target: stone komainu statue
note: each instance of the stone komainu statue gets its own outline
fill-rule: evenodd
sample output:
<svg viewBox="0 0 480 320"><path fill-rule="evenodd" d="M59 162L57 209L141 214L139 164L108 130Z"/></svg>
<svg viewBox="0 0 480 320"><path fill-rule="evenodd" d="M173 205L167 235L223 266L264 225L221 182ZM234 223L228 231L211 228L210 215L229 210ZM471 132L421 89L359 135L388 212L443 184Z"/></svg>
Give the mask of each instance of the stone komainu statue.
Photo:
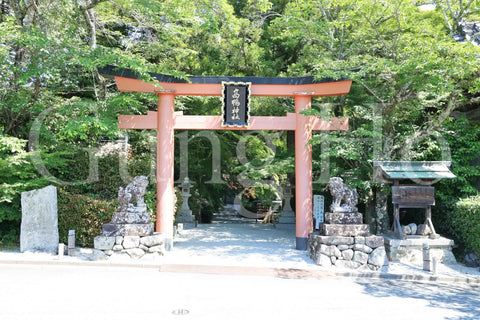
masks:
<svg viewBox="0 0 480 320"><path fill-rule="evenodd" d="M358 202L358 195L355 189L351 189L343 183L343 179L338 177L332 177L329 181L327 188L330 192L333 198L332 204L330 208L332 212L358 212L357 206Z"/></svg>
<svg viewBox="0 0 480 320"><path fill-rule="evenodd" d="M136 176L133 181L124 188L120 186L118 193L118 199L119 205L118 212L127 212L129 208L136 207L145 207L144 197L148 183L148 177L144 176Z"/></svg>

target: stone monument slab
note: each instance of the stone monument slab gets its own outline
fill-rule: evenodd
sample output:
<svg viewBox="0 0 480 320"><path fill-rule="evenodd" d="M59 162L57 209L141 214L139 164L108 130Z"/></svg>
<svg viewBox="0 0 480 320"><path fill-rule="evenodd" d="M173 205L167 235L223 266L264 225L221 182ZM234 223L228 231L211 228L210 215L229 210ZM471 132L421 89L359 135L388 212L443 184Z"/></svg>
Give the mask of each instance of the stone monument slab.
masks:
<svg viewBox="0 0 480 320"><path fill-rule="evenodd" d="M21 197L22 217L20 239L20 252L31 251L42 251L46 252L57 253L59 241L58 224L57 199L57 189L53 186L48 186L43 188L26 192L22 192Z"/></svg>

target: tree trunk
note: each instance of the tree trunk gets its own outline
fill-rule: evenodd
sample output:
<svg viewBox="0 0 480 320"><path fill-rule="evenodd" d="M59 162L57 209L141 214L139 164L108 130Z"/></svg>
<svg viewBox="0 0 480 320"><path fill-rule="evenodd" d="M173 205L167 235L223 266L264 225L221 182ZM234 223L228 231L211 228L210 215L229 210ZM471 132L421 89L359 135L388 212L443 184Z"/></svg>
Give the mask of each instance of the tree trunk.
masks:
<svg viewBox="0 0 480 320"><path fill-rule="evenodd" d="M382 186L375 189L375 218L376 234L384 234L390 230L390 221L387 208L388 208L387 186Z"/></svg>

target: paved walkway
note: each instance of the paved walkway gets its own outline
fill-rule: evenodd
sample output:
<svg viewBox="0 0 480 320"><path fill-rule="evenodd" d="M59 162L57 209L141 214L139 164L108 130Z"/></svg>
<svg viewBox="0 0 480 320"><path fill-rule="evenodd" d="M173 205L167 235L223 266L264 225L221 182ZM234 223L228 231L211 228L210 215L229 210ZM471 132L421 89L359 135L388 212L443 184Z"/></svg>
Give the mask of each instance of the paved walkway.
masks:
<svg viewBox="0 0 480 320"><path fill-rule="evenodd" d="M250 222L232 223L223 221L199 226L198 228L185 230L175 238L174 244L175 250L166 254L163 262L168 265L175 265L180 270L187 270L186 265L194 265L199 270L214 272L211 268L200 268L204 266L216 266L222 272L229 272L227 267L241 267L251 273L252 268L279 269L296 269L299 275L318 277L329 275L338 275L360 277L379 277L395 279L462 281L476 283L480 283L480 271L475 268L469 268L460 264L448 265L439 264L435 275L423 270L422 264L392 262L377 272L368 272L337 268L325 268L315 264L306 251L295 250L295 230L277 225Z"/></svg>
<svg viewBox="0 0 480 320"><path fill-rule="evenodd" d="M152 267L160 267L162 271L231 274L246 274L271 275L283 277L309 277L318 278L328 276L348 276L353 277L424 280L435 280L465 282L480 284L480 270L473 268L467 268L460 264L448 265L439 264L435 275L423 270L421 264L391 263L377 272L365 272L348 269L332 268L327 269L314 264L305 251L295 250L295 230L277 225L257 223L240 218L230 219L223 217L211 224L201 224L196 229L183 230L174 240L174 250L155 260L141 259L135 262L128 259L110 259L106 261L85 261L80 258L64 256L60 261L57 256L39 253L0 252L0 263L21 264L62 264Z"/></svg>
<svg viewBox="0 0 480 320"><path fill-rule="evenodd" d="M140 269L136 268L70 266L60 265L50 266L38 265L0 265L0 320L74 320L191 319L199 320L266 319L284 320L317 318L324 319L384 320L476 320L480 319L480 287L462 283L398 281L379 279L356 279L341 277L328 277L320 279L287 279L278 277L225 275L221 274L208 275L204 274L160 272L155 268Z"/></svg>
<svg viewBox="0 0 480 320"><path fill-rule="evenodd" d="M416 319L455 320L480 319L480 271L456 264L449 266L440 265L436 277L422 270L421 266L392 263L378 272L361 272L335 268L325 269L314 264L304 251L295 250L295 233L293 229L286 229L239 219L233 224L229 218L214 223L202 225L195 229L185 230L175 238L174 250L155 260L129 260L86 261L76 257L59 257L41 253L0 252L0 286L5 289L0 292L0 319L10 320L69 319L126 319L143 318L176 319L180 316L185 319L290 319L310 317L316 315L325 318L352 319ZM396 280L424 280L422 282Z"/></svg>

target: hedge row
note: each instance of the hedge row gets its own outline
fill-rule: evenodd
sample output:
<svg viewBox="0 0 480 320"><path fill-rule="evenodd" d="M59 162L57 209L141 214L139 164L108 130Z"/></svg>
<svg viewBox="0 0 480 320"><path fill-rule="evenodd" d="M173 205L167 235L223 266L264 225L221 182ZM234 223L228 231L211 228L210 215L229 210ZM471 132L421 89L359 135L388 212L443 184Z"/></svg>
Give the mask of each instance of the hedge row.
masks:
<svg viewBox="0 0 480 320"><path fill-rule="evenodd" d="M65 191L66 190L58 189L58 222L60 242L67 243L68 235L68 231L72 229L75 230L76 238L76 246L85 247L93 247L93 239L102 233L102 227L104 223L108 223L111 219L113 213L116 209L115 203L94 199L87 195L72 194Z"/></svg>
<svg viewBox="0 0 480 320"><path fill-rule="evenodd" d="M463 198L456 202L455 209L452 213L452 223L455 231L460 241L464 242L467 250L475 252L476 254L480 254L480 195Z"/></svg>

